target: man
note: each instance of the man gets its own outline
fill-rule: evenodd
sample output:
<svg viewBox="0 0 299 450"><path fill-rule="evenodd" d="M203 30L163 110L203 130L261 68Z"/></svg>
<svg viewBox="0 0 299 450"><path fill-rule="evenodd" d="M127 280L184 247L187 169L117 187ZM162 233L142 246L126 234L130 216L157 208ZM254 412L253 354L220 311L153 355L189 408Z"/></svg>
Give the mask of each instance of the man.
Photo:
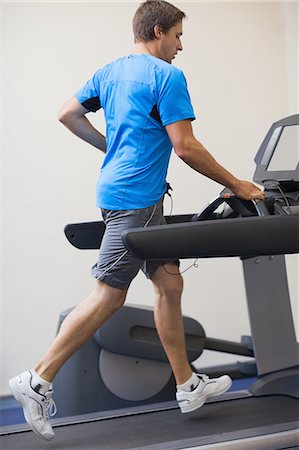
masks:
<svg viewBox="0 0 299 450"><path fill-rule="evenodd" d="M55 375L68 358L86 342L105 321L123 305L130 283L141 268L152 282L156 292L155 321L158 333L171 365L177 384L177 397L182 413L190 412L202 406L209 397L221 394L231 387L231 378L225 375L215 379L209 379L206 375L193 373L186 355L181 309L181 299L183 281L176 261L142 262L133 257L125 248L121 239L122 231L131 227L141 227L165 223L163 216L163 199L166 189L166 176L172 147L179 157L193 169L231 189L234 193L244 199L264 200L263 193L250 182L237 179L219 164L194 136L191 123L195 118L183 73L171 64L177 53L183 49L181 41L184 13L165 1L150 0L142 3L134 15L133 26L136 48L135 53L119 59L99 70L61 109L59 120L75 134L98 149L106 153L97 188L97 205L101 208L106 230L101 246L98 263L93 267L93 275L96 279L95 287L89 296L68 315L52 345L34 368L10 380L10 386L15 398L22 404L27 422L38 435L49 440L54 436L49 420L53 403L51 386ZM87 113L101 108L105 111L107 139L93 127L86 117Z"/></svg>

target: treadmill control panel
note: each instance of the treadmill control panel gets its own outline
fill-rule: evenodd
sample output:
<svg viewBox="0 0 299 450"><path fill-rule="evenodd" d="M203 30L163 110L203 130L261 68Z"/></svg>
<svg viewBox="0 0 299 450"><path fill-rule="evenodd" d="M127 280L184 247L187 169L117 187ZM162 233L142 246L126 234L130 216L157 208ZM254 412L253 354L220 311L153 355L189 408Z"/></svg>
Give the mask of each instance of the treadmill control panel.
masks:
<svg viewBox="0 0 299 450"><path fill-rule="evenodd" d="M264 186L264 190L279 190L280 187L284 192L290 192L299 191L299 114L284 118L273 124L262 143L255 158L256 168L253 179L257 183Z"/></svg>

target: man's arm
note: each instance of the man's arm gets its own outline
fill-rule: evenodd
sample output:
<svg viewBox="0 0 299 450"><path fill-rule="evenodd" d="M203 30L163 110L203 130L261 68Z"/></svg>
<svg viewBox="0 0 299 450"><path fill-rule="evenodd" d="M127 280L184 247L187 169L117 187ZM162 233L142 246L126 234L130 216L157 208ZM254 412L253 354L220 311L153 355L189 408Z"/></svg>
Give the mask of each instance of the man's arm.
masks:
<svg viewBox="0 0 299 450"><path fill-rule="evenodd" d="M187 164L197 171L211 179L227 187L235 194L241 198L247 200L264 200L264 194L259 188L249 181L239 180L218 163L213 157L193 135L192 125L190 120L182 120L166 126L166 130L174 148L175 153Z"/></svg>
<svg viewBox="0 0 299 450"><path fill-rule="evenodd" d="M73 97L65 103L62 107L59 113L58 119L64 125L73 133L77 136L105 153L106 151L106 138L99 131L94 128L85 115L89 112L85 107L81 105L75 97Z"/></svg>

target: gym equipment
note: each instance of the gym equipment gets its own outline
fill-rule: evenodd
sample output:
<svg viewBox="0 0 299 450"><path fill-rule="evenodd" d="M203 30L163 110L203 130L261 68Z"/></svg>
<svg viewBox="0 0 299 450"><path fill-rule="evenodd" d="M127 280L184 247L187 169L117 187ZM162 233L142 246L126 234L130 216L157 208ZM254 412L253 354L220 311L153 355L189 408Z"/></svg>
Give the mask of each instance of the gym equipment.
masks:
<svg viewBox="0 0 299 450"><path fill-rule="evenodd" d="M123 236L126 247L140 259L161 259L223 257L238 256L242 259L252 334L253 353L248 348L242 349L244 354L255 357L259 378L249 389L253 395L277 394L288 395L299 398L298 349L290 304L284 254L299 253L299 165L288 166L288 170L269 172L268 168L277 168L274 163L275 149L280 153L285 141L284 134L290 135L288 127L297 127L299 114L282 120L273 124L262 144L255 159L257 165L254 180L264 185L266 202L246 201L236 197L227 188L199 213L166 217L168 225L127 230ZM133 345L131 332L126 329L123 335L122 314L127 314L125 309L114 318L121 329L118 333L117 341L112 347L111 343L115 327L111 321L112 330L109 334L110 320L105 325L109 338L103 343L101 339L96 339L105 355L108 350L115 361L114 366L109 359L99 358L114 369L104 368L109 374L118 366L125 367L116 361L121 357L125 365L126 358L145 358L146 367L145 372L151 377L151 369L157 364L168 364L161 346L155 346L156 353L150 352L150 342L153 338L154 326L152 312L128 306L128 315L132 329L140 328L145 346L142 353ZM105 229L103 222L68 225L65 230L68 240L78 248L98 248ZM119 402L115 398L114 386L121 383L119 379L110 389L113 400L98 393L86 404L82 398L79 403L84 410L69 409L68 413L88 412L88 407L93 407L89 411L103 410L124 405L120 397ZM199 330L204 333L200 324L193 322L193 335L187 327L188 319L185 318L187 347L197 349L193 356L193 360L201 354L203 347L209 348L209 343L201 347ZM70 369L66 366L55 388L61 405L68 403L63 380L71 380L79 371L79 364L74 362ZM156 397L130 399L129 387L124 388L128 400L147 403L170 400L173 396L174 381L169 391L169 383L162 382L163 388ZM133 380L132 392L138 384L139 375L133 366L132 370L126 369L128 379ZM99 383L104 370L101 366L95 383ZM288 144L296 147L297 142L288 139ZM223 344L218 340L215 350L219 350ZM168 366L167 377L168 382L172 376ZM126 334L130 335L130 340L122 340ZM237 344L238 350L241 355L242 344ZM93 400L99 394L98 405ZM231 353L233 342L227 350ZM74 391L71 381L68 386ZM87 393L83 391L82 396L86 398ZM150 382L145 375L146 384ZM296 137L292 129L291 136ZM126 371L122 370L122 379ZM59 405L62 412L64 407Z"/></svg>
<svg viewBox="0 0 299 450"><path fill-rule="evenodd" d="M299 252L299 236L298 232L299 220L299 215L285 216L249 217L236 220L231 218L224 220L206 220L202 222L190 222L164 226L153 226L146 229L132 229L124 233L123 238L128 249L136 256L141 259L158 260L164 255L163 259L188 258L229 257L237 256L244 257L276 255Z"/></svg>
<svg viewBox="0 0 299 450"><path fill-rule="evenodd" d="M54 383L54 398L58 408L59 417L75 415L128 407L133 405L162 402L172 399L175 387L170 367L159 341L154 325L153 312L149 309L141 308L125 305L95 333L94 337L69 359L58 374ZM201 331L200 326L194 319L184 318L185 328L191 337ZM200 353L189 345L188 352L191 361L195 359ZM70 309L60 314L59 327L66 316Z"/></svg>
<svg viewBox="0 0 299 450"><path fill-rule="evenodd" d="M2 448L6 450L41 450L53 448L61 450L180 450L275 450L298 449L299 442L298 435L298 407L294 400L288 397L267 396L262 398L250 397L240 398L240 394L238 398L223 398L215 403L208 403L198 411L196 415L186 417L181 414L174 402L169 402L125 409L53 420L55 439L51 444L43 442L25 426L12 429L5 428L2 433L1 440Z"/></svg>
<svg viewBox="0 0 299 450"><path fill-rule="evenodd" d="M56 417L72 416L77 415L150 404L173 400L175 393L175 383L171 369L155 328L153 312L152 308L126 304L110 319L105 323L85 345L68 360L56 376L54 384L54 397L58 411ZM251 338L243 336L240 343L206 337L203 327L195 320L188 317L183 317L184 323L187 351L190 363L199 357L204 349L252 357ZM254 362L249 361L220 367L208 368L205 372L212 376L225 372L236 378L256 375L256 366ZM58 329L65 318L72 308L60 314Z"/></svg>
<svg viewBox="0 0 299 450"><path fill-rule="evenodd" d="M230 198L231 204L218 200L225 208L218 213L213 205L204 221L198 220L202 214L192 214L183 226L197 229L196 244L207 221L214 233L209 237L212 245L215 234L225 223L236 224L236 233L231 236L237 241L234 251L242 259L252 332L253 347L258 369L259 379L250 389L251 393L228 393L198 410L191 420L181 415L175 402L167 402L139 406L56 420L56 446L66 450L76 448L106 450L112 449L171 450L195 447L204 450L218 449L225 450L279 450L299 447L298 425L299 421L298 384L298 351L290 305L284 258L283 254L298 252L298 235L295 230L298 225L299 199L298 140L299 115L294 115L273 124L262 144L255 159L257 165L254 181L264 185L266 197L264 210L259 212L255 205L242 204L253 214L240 218L240 202L227 196L227 192L222 193L222 197ZM15 435L16 429L6 429L2 438L4 448L40 450L40 441L31 433ZM131 230L123 236L127 246L135 246L134 252L142 251L139 234L143 232L144 243L152 238L158 227L145 230ZM80 224L75 224L75 233L72 225L65 227L69 240L79 247L82 243L80 236ZM245 247L240 251L238 245L246 238L254 245L253 254L248 252L253 245ZM262 239L256 239L260 229L269 242L269 247L264 247ZM172 223L162 227L170 232L180 226L172 219ZM88 248L98 248L99 240L98 235L95 240L89 239ZM281 237L284 243L274 251L267 252ZM135 336L143 336L143 330L137 327ZM88 235L89 224L84 224L84 236ZM226 256L226 246L216 256ZM279 233L280 226L284 227L287 237ZM93 234L97 226L93 222L90 226ZM215 257L214 254L204 254L199 257ZM237 227L243 228L243 232L237 233ZM267 227L273 231L265 235ZM157 250L153 258L160 258ZM18 427L21 432L29 427ZM272 228L272 223L280 223L276 227ZM270 216L260 216L267 212Z"/></svg>
<svg viewBox="0 0 299 450"><path fill-rule="evenodd" d="M124 233L123 239L128 249L136 256L144 260L144 253L148 260L155 259L228 256L241 256L244 273L254 352L258 369L258 381L250 387L250 392L256 396L260 395L283 394L299 398L299 367L298 348L290 303L284 253L299 253L299 181L298 146L299 114L281 120L272 125L257 154L255 160L257 166L253 179L264 186L266 203L244 201L235 197L226 189L200 213L193 216L193 222L184 224L172 224L163 226L154 226L147 229L132 229ZM278 167L281 163L281 153L286 154L286 145L291 148L291 157L286 157L287 163L281 172ZM220 214L216 212L217 208L226 202L227 206Z"/></svg>

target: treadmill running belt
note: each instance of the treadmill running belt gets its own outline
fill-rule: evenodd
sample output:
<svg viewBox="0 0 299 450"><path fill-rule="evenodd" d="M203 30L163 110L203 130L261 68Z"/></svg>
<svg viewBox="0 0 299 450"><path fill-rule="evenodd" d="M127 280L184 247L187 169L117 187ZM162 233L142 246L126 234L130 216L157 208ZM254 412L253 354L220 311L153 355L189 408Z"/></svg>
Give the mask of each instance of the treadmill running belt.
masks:
<svg viewBox="0 0 299 450"><path fill-rule="evenodd" d="M48 442L42 440L31 432L24 432L1 436L1 450L45 450L49 449L72 450L86 450L95 449L99 450L156 449L180 449L189 447L191 442L195 445L213 444L217 442L225 442L235 439L242 439L286 431L295 429L299 422L299 401L293 398L282 396L265 397L240 399L213 403L206 405L192 415L182 415L178 409L174 409L160 412L153 412L106 419L78 424L55 427L56 436L54 441Z"/></svg>

